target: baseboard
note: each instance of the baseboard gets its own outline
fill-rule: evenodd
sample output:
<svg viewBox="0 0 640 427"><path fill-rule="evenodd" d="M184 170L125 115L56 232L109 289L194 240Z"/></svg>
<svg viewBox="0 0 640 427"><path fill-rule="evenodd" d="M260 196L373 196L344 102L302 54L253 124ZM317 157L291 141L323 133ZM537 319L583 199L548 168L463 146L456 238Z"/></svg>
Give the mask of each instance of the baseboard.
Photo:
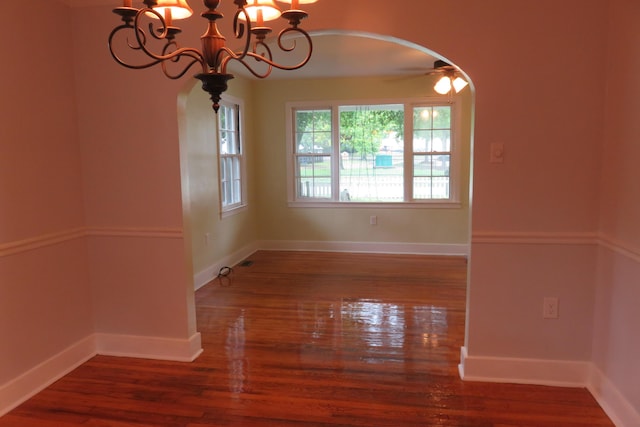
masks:
<svg viewBox="0 0 640 427"><path fill-rule="evenodd" d="M586 387L590 369L591 362L579 361L550 360L515 358L476 356L469 356L466 347L461 348L461 361L459 367L459 372L462 379L466 381L475 381L526 384L567 387Z"/></svg>
<svg viewBox="0 0 640 427"><path fill-rule="evenodd" d="M196 290L199 289L217 277L220 271L220 269L226 266L233 266L245 259L256 251L258 247L254 244L251 244L217 261L210 266L198 272L194 276L194 285Z"/></svg>
<svg viewBox="0 0 640 427"><path fill-rule="evenodd" d="M640 426L640 414L609 379L594 365L592 365L588 380L587 387L598 403L615 425L617 427L635 427Z"/></svg>
<svg viewBox="0 0 640 427"><path fill-rule="evenodd" d="M47 360L34 367L25 373L7 383L0 386L0 416L2 416L72 371L92 357L96 355L94 335L92 335L81 340Z"/></svg>
<svg viewBox="0 0 640 427"><path fill-rule="evenodd" d="M97 354L109 356L128 357L164 360L187 362L193 361L202 353L201 338L200 333L196 333L190 339L183 339L156 337L123 335L99 333L95 335L96 350Z"/></svg>
<svg viewBox="0 0 640 427"><path fill-rule="evenodd" d="M322 241L276 241L270 240L257 242L257 247L262 250L316 251L329 252L383 253L388 254L412 254L427 255L460 256L469 257L469 244L448 244L426 243L405 243L383 242L354 242Z"/></svg>

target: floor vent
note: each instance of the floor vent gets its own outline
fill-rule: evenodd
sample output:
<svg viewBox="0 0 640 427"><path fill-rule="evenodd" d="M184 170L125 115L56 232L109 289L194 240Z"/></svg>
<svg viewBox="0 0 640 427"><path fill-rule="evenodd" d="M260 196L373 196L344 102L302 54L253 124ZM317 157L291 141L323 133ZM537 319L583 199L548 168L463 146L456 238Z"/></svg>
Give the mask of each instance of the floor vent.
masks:
<svg viewBox="0 0 640 427"><path fill-rule="evenodd" d="M239 265L241 267L248 267L252 265L253 263L253 261L249 260L244 260L246 261L242 261Z"/></svg>

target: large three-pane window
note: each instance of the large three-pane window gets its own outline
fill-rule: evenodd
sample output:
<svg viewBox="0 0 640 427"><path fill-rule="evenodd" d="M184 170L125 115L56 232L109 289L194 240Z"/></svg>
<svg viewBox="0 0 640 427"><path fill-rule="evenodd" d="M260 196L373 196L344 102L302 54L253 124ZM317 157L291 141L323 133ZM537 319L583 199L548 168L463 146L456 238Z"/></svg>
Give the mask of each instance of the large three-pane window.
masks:
<svg viewBox="0 0 640 427"><path fill-rule="evenodd" d="M290 201L304 203L378 203L382 204L405 203L457 203L457 155L455 137L456 110L453 104L423 100L419 102L409 102L365 104L334 103L317 105L309 104L289 104L290 122L289 140L292 167Z"/></svg>

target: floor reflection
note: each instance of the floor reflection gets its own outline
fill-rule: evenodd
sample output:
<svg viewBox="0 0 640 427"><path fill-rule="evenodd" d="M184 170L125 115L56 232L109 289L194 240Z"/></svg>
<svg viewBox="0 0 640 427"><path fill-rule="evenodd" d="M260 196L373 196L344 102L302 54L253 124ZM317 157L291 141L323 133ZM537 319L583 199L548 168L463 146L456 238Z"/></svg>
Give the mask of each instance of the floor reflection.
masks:
<svg viewBox="0 0 640 427"><path fill-rule="evenodd" d="M339 302L320 302L297 303L297 328L305 338L305 345L301 346L299 351L301 359L317 359L322 353L327 357L327 350L331 350L333 360L352 361L356 359L368 363L414 363L416 350L436 350L445 341L449 326L447 308L433 305L421 305L403 304L367 299L345 299Z"/></svg>
<svg viewBox="0 0 640 427"><path fill-rule="evenodd" d="M237 394L245 391L245 383L248 379L248 361L245 355L246 336L245 321L245 310L241 310L237 318L229 323L227 330L227 335L225 345L225 349L228 361L229 383L229 391Z"/></svg>

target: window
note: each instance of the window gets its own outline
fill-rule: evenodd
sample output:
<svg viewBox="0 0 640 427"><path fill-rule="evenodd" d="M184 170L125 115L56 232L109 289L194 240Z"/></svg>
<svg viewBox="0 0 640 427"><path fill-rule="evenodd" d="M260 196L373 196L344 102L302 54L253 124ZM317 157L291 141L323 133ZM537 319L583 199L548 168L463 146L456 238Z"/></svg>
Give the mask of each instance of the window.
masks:
<svg viewBox="0 0 640 427"><path fill-rule="evenodd" d="M292 160L290 202L310 205L314 203L334 203L351 204L358 203L391 204L398 203L433 204L457 204L457 157L454 126L456 109L454 104L425 100L407 102L366 104L355 104L332 103L328 105L289 104L290 122L289 143Z"/></svg>
<svg viewBox="0 0 640 427"><path fill-rule="evenodd" d="M243 146L241 127L242 111L242 106L239 100L234 100L228 96L221 102L218 117L219 159L220 164L219 171L220 193L221 213L225 214L245 206L245 172Z"/></svg>

